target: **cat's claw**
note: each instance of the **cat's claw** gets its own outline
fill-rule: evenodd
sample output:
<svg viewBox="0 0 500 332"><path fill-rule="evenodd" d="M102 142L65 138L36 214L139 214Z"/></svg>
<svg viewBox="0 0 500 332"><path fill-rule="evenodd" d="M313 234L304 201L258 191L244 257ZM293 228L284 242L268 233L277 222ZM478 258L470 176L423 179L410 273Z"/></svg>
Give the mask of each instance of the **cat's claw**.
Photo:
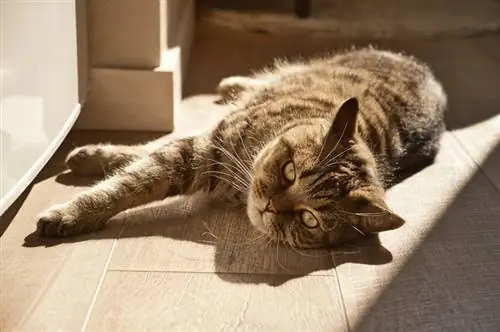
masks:
<svg viewBox="0 0 500 332"><path fill-rule="evenodd" d="M85 221L80 217L68 212L64 207L59 208L53 208L39 215L37 225L37 233L42 236L51 237L64 237L77 235L87 233L104 227L105 223L97 222L91 222Z"/></svg>

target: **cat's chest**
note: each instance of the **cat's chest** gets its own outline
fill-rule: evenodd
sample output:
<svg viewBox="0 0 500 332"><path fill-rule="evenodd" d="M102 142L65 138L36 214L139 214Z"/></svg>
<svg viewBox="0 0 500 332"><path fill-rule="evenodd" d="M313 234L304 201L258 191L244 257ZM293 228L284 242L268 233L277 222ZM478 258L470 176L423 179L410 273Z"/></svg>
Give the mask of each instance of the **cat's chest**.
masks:
<svg viewBox="0 0 500 332"><path fill-rule="evenodd" d="M213 190L209 191L208 194L214 198L218 199L233 205L238 205L245 204L247 195L246 193L248 189L243 187L241 188L235 188L236 180L232 180L228 179L229 181L217 179L216 183Z"/></svg>

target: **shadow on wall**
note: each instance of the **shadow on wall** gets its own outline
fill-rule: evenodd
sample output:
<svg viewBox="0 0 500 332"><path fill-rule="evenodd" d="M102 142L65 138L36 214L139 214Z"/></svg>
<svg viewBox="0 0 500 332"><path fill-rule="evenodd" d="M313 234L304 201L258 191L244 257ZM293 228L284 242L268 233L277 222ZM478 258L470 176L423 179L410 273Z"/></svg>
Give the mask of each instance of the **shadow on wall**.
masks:
<svg viewBox="0 0 500 332"><path fill-rule="evenodd" d="M500 34L464 39L393 41L355 40L340 40L334 36L330 37L309 35L264 34L245 30L235 30L209 25L201 21L197 27L184 90L185 97L215 92L215 87L223 77L235 75L249 75L254 71L271 64L275 57L294 59L327 54L337 50L347 49L353 45L360 46L374 45L382 48L414 55L429 63L444 86L449 96L450 109L447 115L447 124L449 129L459 129L483 121L497 114L499 110L491 107L500 103L500 96L497 92L497 88L500 84Z"/></svg>
<svg viewBox="0 0 500 332"><path fill-rule="evenodd" d="M500 241L500 202L484 196L495 195L500 191L478 170L439 219L435 222L435 226L414 252L410 258L370 307L361 316L359 320L350 320L352 331L433 331L437 330L464 331L497 331L500 324ZM500 160L500 141L483 165L485 167L494 160ZM360 312L359 308L350 308L347 302L346 312ZM467 210L467 215L463 216L464 206Z"/></svg>

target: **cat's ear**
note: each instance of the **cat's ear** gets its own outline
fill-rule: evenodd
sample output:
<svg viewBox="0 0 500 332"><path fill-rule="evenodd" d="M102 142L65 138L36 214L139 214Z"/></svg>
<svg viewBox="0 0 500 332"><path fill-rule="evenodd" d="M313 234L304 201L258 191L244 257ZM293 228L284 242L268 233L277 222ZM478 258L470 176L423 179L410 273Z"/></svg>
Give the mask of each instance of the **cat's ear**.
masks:
<svg viewBox="0 0 500 332"><path fill-rule="evenodd" d="M396 229L402 226L406 222L399 216L390 210L385 201L381 192L377 191L365 190L361 189L350 192L347 199L348 200L347 204L349 212L356 217L351 219L356 222L356 227L365 234L376 233Z"/></svg>
<svg viewBox="0 0 500 332"><path fill-rule="evenodd" d="M344 140L351 140L356 132L357 117L359 110L359 105L358 101L356 97L352 97L344 101L340 106L335 117L332 125L330 129L334 131L340 138L341 142Z"/></svg>
<svg viewBox="0 0 500 332"><path fill-rule="evenodd" d="M321 160L338 146L340 145L346 147L353 138L356 132L357 118L359 107L357 98L353 97L346 100L341 104L324 140L323 147L320 157Z"/></svg>

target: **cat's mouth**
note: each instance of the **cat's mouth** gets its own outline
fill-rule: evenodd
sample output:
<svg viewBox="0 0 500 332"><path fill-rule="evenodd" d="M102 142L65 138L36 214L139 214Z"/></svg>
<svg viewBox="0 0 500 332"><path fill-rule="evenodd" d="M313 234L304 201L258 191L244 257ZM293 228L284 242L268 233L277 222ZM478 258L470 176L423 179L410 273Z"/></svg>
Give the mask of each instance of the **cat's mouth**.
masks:
<svg viewBox="0 0 500 332"><path fill-rule="evenodd" d="M253 195L249 195L247 206L247 215L250 220L251 224L260 231L264 233L269 234L271 229L270 230L270 225L272 221L273 216L271 211L269 211L269 203L256 202Z"/></svg>

